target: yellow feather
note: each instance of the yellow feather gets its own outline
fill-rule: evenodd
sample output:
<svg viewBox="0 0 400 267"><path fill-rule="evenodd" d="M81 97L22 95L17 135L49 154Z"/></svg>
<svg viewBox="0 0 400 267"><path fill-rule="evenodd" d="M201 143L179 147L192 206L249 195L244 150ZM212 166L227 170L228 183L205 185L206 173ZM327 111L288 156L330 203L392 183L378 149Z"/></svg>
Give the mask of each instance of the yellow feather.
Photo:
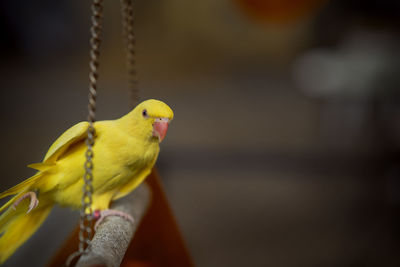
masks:
<svg viewBox="0 0 400 267"><path fill-rule="evenodd" d="M43 163L35 163L27 165L27 167L40 171L45 171L54 166L56 164L54 163L47 163L41 162Z"/></svg>
<svg viewBox="0 0 400 267"><path fill-rule="evenodd" d="M26 214L26 210L17 209L17 211L10 209L3 213L0 217L1 232L3 233L0 240L0 264L6 261L16 250L20 246L34 233L47 217L49 214L53 205L48 205L42 206L40 205L28 214Z"/></svg>
<svg viewBox="0 0 400 267"><path fill-rule="evenodd" d="M80 140L83 140L86 136L86 132L88 128L88 122L81 122L73 126L61 135L51 146L45 156L43 162L53 162L57 160L58 156L60 156L71 144Z"/></svg>
<svg viewBox="0 0 400 267"><path fill-rule="evenodd" d="M17 195L8 202L0 210L6 210L0 217L0 230L5 233L0 237L0 263L5 260L27 239L33 234L47 216L54 204L65 206L75 209L80 208L83 182L85 154L86 149L85 140L88 122L81 122L70 128L51 145L42 163L36 163L27 166L39 170L36 175L0 194L0 198L10 195ZM147 177L156 161L159 151L159 139L153 135L153 124L157 118L167 118L172 121L173 111L164 103L157 100L147 100L138 105L135 109L121 118L113 121L100 121L95 123L96 134L93 163L93 186L94 190L92 207L93 211L107 209L111 201L121 197L132 191ZM25 192L39 190L39 205L28 214L24 212L15 212L8 207L20 196ZM24 205L26 212L28 202L24 200L18 207L17 211ZM145 109L147 116L142 116Z"/></svg>
<svg viewBox="0 0 400 267"><path fill-rule="evenodd" d="M19 198L23 193L23 192L20 193L14 196L0 208L0 212L3 212L5 210Z"/></svg>
<svg viewBox="0 0 400 267"><path fill-rule="evenodd" d="M0 194L0 199L8 196L18 194L22 192L24 192L39 179L40 179L43 174L44 173L38 173L24 181L17 185L5 191ZM1 208L0 209L0 213L1 211L3 207Z"/></svg>

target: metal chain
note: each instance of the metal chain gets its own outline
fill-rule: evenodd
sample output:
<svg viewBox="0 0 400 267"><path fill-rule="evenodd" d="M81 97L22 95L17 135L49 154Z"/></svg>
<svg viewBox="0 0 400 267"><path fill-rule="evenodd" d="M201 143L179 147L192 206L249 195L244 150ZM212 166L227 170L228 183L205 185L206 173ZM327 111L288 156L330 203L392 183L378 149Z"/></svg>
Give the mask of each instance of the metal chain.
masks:
<svg viewBox="0 0 400 267"><path fill-rule="evenodd" d="M132 0L121 0L121 4L122 24L123 32L125 43L127 58L126 64L127 66L129 78L128 78L130 97L131 101L130 105L133 107L137 104L139 100L138 93L138 81L136 67L135 68L136 62L136 51L135 53L136 45L136 40L134 32L134 25L133 4Z"/></svg>
<svg viewBox="0 0 400 267"><path fill-rule="evenodd" d="M92 237L92 222L93 218L92 203L93 187L92 183L93 179L93 156L94 158L93 148L95 141L95 130L94 125L95 119L98 72L99 63L98 59L100 54L101 37L103 10L103 0L93 0L92 7L92 15L91 19L92 25L90 30L91 34L90 45L90 56L89 91L88 118L89 126L87 130L87 137L86 142L87 148L85 156L86 160L84 165L85 171L83 178L84 182L82 200L82 206L80 214L79 250L71 255L66 262L68 267L74 258L85 253L86 247L90 245L90 241ZM127 58L128 77L131 104L133 107L138 101L138 85L137 72L135 68L136 62L136 55L135 51L136 43L133 25L134 20L133 13L133 4L131 0L121 0L122 25L126 48Z"/></svg>
<svg viewBox="0 0 400 267"><path fill-rule="evenodd" d="M98 73L101 38L103 5L102 0L94 0L92 4L92 26L90 30L91 34L90 45L91 45L90 52L89 94L88 117L89 126L87 132L87 136L86 143L87 147L86 156L86 161L84 165L85 173L83 178L84 182L82 200L82 205L80 217L79 251L83 252L85 248L85 245L89 245L92 235L91 223L93 219L91 207L92 203L93 185L92 187L93 175L93 150L95 134L94 122L95 122L97 87Z"/></svg>
<svg viewBox="0 0 400 267"><path fill-rule="evenodd" d="M85 154L86 158L84 166L85 172L83 178L84 182L82 200L82 205L80 215L79 250L71 255L68 259L66 263L68 267L74 258L85 253L86 246L89 246L92 236L92 224L93 218L92 203L93 187L92 183L93 179L93 156L94 158L93 148L95 141L95 130L94 125L95 119L96 105L97 87L98 73L101 39L103 8L103 0L93 0L91 8L92 12L91 21L92 25L90 29L91 34L90 43L90 58L89 65L90 69L89 76L89 88L88 119L89 125L87 131L86 145L87 149Z"/></svg>

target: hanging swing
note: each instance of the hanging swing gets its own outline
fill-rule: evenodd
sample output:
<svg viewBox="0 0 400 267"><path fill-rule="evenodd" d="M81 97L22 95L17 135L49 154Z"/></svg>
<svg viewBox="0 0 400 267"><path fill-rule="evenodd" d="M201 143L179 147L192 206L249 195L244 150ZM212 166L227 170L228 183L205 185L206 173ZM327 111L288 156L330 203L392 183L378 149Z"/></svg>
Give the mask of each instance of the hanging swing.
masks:
<svg viewBox="0 0 400 267"><path fill-rule="evenodd" d="M92 182L93 178L91 171L93 167L91 160L93 156L92 148L94 144L95 131L94 127L97 87L98 70L101 38L101 24L103 7L102 0L94 0L92 6L91 48L90 55L89 93L88 118L89 124L86 142L87 146L82 204L80 223L50 261L48 266L61 266L74 259L76 255L82 255L76 266L148 266L194 266L186 248L161 184L158 172L154 169L146 179L145 184L141 185L132 193L123 199L112 204L111 208L131 214L135 219L134 225L116 216L111 217L99 228L91 241L92 221L91 196L93 192ZM129 90L132 108L138 101L137 74L135 68L135 38L133 26L133 7L132 0L121 0L122 25L126 48Z"/></svg>
<svg viewBox="0 0 400 267"><path fill-rule="evenodd" d="M152 266L194 266L186 248L162 187L158 173L155 168L146 179L145 184L141 185L132 193L120 201L112 204L112 208L130 213L135 219L135 224L131 224L118 217L112 217L103 223L103 228L99 228L91 242L89 240L91 233L91 216L90 197L92 188L91 183L93 178L91 172L91 149L94 143L94 131L93 124L95 116L96 93L98 60L99 55L102 13L103 7L102 0L94 0L92 6L92 15L90 63L89 110L88 120L90 124L87 139L87 160L85 164L85 182L80 223L79 227L76 228L51 260L48 266L61 266L74 256L74 251L79 247L77 254L84 254L75 266L120 266ZM135 68L135 36L133 30L133 5L131 0L121 0L121 8L123 32L126 47L129 89L132 108L138 101L137 75ZM91 244L89 251L85 256L84 252L87 244Z"/></svg>
<svg viewBox="0 0 400 267"><path fill-rule="evenodd" d="M56 203L67 206L81 207L79 226L50 261L49 266L178 266L193 266L162 188L157 171L152 168L157 157L159 149L158 145L165 136L169 122L173 117L173 111L164 103L157 100L148 100L139 104L129 113L118 120L95 122L98 72L101 38L103 7L102 0L93 0L91 22L89 90L88 121L79 123L69 129L57 139L49 149L42 162L28 165L38 171L35 175L0 194L0 198L13 195L11 199L0 208L0 258L0 262L6 261L36 230L40 226ZM132 104L137 104L137 82L135 68L135 40L133 32L133 6L131 0L121 0L123 28L126 43L128 72ZM85 154L84 170L76 167L80 164L82 154ZM82 192L81 181L83 185L83 192L80 201L75 197ZM138 186L147 177L146 183Z"/></svg>

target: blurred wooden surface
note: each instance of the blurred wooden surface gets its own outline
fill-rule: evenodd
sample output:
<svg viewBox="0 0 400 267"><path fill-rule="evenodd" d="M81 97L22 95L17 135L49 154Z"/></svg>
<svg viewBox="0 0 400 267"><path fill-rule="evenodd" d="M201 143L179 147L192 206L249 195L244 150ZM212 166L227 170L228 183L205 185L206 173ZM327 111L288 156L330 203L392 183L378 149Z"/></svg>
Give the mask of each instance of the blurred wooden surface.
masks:
<svg viewBox="0 0 400 267"><path fill-rule="evenodd" d="M92 240L90 245L87 249L88 253L81 256L75 267L100 266L119 267L126 253L128 247L132 240L134 235L138 228L144 215L149 207L151 198L151 192L149 187L145 182L127 196L112 203L110 209L121 211L129 215L134 219L134 223L131 222L119 216L112 216L106 217L104 221L99 225Z"/></svg>

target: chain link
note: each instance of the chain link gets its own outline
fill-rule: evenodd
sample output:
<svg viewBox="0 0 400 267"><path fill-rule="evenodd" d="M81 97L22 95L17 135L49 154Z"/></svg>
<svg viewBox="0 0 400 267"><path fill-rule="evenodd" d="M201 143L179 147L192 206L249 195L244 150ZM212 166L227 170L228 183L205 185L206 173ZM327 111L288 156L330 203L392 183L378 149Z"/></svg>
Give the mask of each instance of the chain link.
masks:
<svg viewBox="0 0 400 267"><path fill-rule="evenodd" d="M130 97L131 101L130 105L133 107L137 104L139 100L138 93L138 83L137 72L135 67L136 63L136 51L135 53L136 45L136 40L134 32L134 23L133 4L132 0L121 0L121 6L122 22L123 34L125 41L125 46L127 57L126 63L128 71L128 78Z"/></svg>

